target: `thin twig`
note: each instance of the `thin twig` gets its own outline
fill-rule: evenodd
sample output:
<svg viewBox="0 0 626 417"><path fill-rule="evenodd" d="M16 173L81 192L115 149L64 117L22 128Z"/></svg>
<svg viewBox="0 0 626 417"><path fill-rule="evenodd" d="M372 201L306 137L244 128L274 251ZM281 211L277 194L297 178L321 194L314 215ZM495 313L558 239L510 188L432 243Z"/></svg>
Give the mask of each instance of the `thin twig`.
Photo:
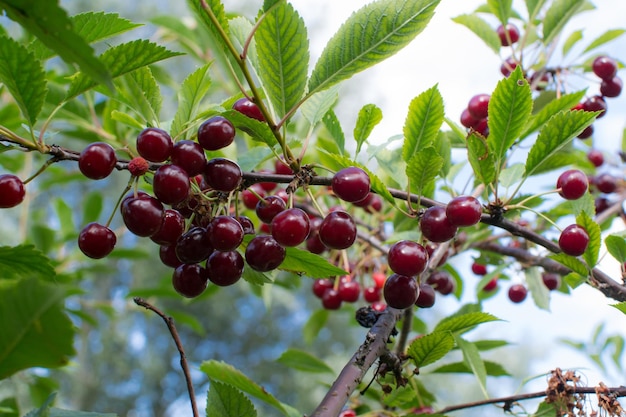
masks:
<svg viewBox="0 0 626 417"><path fill-rule="evenodd" d="M402 326L400 330L398 341L396 345L395 351L396 355L403 355L408 339L409 334L412 329L412 321L414 312L413 308L408 308L403 311L402 318Z"/></svg>
<svg viewBox="0 0 626 417"><path fill-rule="evenodd" d="M133 301L138 305L152 311L162 318L165 322L175 343L180 355L180 363L183 371L187 386L188 394L189 394L192 411L194 417L199 417L199 415L193 386L190 372L183 347L172 317L166 315L161 311L140 297L134 297Z"/></svg>

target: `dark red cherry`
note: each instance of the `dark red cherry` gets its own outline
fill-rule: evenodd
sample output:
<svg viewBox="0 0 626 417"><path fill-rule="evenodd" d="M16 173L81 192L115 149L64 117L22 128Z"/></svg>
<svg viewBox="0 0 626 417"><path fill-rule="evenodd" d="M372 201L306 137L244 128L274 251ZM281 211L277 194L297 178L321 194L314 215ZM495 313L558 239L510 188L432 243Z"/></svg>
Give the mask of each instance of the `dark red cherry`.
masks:
<svg viewBox="0 0 626 417"><path fill-rule="evenodd" d="M80 153L78 161L79 169L84 176L91 179L97 180L105 178L111 174L117 162L117 158L114 150L112 146L106 143L101 142L97 142L89 145Z"/></svg>
<svg viewBox="0 0 626 417"><path fill-rule="evenodd" d="M246 116L257 120L262 122L266 120L265 119L258 106L253 102L247 98L244 97L236 101L233 105L233 109Z"/></svg>
<svg viewBox="0 0 626 417"><path fill-rule="evenodd" d="M197 131L198 142L204 149L213 151L221 149L231 144L234 140L236 132L235 128L229 120L221 116L214 116L202 123Z"/></svg>
<svg viewBox="0 0 626 417"><path fill-rule="evenodd" d="M271 220L271 233L274 238L280 245L288 247L300 245L308 237L310 230L310 222L309 217L301 208L290 208L279 213Z"/></svg>
<svg viewBox="0 0 626 417"><path fill-rule="evenodd" d="M20 204L23 200L25 196L25 191L24 184L20 178L11 174L0 175L0 208L11 208Z"/></svg>
<svg viewBox="0 0 626 417"><path fill-rule="evenodd" d="M420 228L424 237L433 242L443 242L451 240L455 235L457 231L457 226L452 223L446 216L446 208L439 206L434 206L427 209L423 214L420 220Z"/></svg>
<svg viewBox="0 0 626 417"><path fill-rule="evenodd" d="M418 297L415 303L415 305L421 308L429 308L433 306L435 302L436 296L434 288L428 284L424 283L419 285L419 290Z"/></svg>
<svg viewBox="0 0 626 417"><path fill-rule="evenodd" d="M173 148L173 141L169 134L164 130L156 128L146 128L138 135L136 143L137 151L142 157L151 162L163 162L169 158Z"/></svg>
<svg viewBox="0 0 626 417"><path fill-rule="evenodd" d="M190 184L189 177L186 171L177 165L161 165L154 174L153 183L153 189L156 197L162 202L166 204L173 205L177 204L183 201L188 197L190 189Z"/></svg>
<svg viewBox="0 0 626 417"><path fill-rule="evenodd" d="M388 253L388 262L390 269L397 274L411 276L416 276L422 273L426 268L428 261L428 254L426 250L423 246L416 242L408 240L402 240L391 246Z"/></svg>
<svg viewBox="0 0 626 417"><path fill-rule="evenodd" d="M339 171L333 176L331 184L334 193L341 199L348 202L358 202L364 200L368 195L370 191L370 179L368 174L361 168L352 166L343 169Z"/></svg>
<svg viewBox="0 0 626 417"><path fill-rule="evenodd" d="M562 197L568 200L575 200L581 198L587 191L589 187L588 179L586 174L579 170L572 169L564 171L558 178L556 185L557 189L560 189L559 194Z"/></svg>
<svg viewBox="0 0 626 417"><path fill-rule="evenodd" d="M223 158L215 158L208 161L204 173L207 184L215 190L225 192L230 192L236 189L240 185L242 178L242 171L238 164L230 160Z"/></svg>
<svg viewBox="0 0 626 417"><path fill-rule="evenodd" d="M486 94L479 94L472 97L468 103L467 109L472 117L479 120L487 118L488 114L488 106L490 98L490 95Z"/></svg>
<svg viewBox="0 0 626 417"><path fill-rule="evenodd" d="M398 309L404 309L414 305L418 297L419 288L417 282L413 277L409 277L404 275L392 274L386 281L383 290L384 299L388 306Z"/></svg>
<svg viewBox="0 0 626 417"><path fill-rule="evenodd" d="M151 240L160 245L167 245L174 244L183 233L185 229L185 218L176 210L168 209L164 211L163 219L159 229L155 234L150 237Z"/></svg>
<svg viewBox="0 0 626 417"><path fill-rule="evenodd" d="M207 228L207 233L212 246L216 251L233 251L243 242L244 233L243 227L237 219L231 216L221 215L213 218Z"/></svg>
<svg viewBox="0 0 626 417"><path fill-rule="evenodd" d="M232 285L238 281L242 275L244 267L244 262L243 258L239 252L235 251L220 252L216 251L211 254L207 261L206 268L208 279L213 283L219 286L227 286Z"/></svg>
<svg viewBox="0 0 626 417"><path fill-rule="evenodd" d="M172 149L171 158L171 163L178 166L181 168L191 177L201 174L204 170L207 160L203 148L196 142L189 140L181 140L176 143Z"/></svg>
<svg viewBox="0 0 626 417"><path fill-rule="evenodd" d="M577 256L581 255L586 251L589 241L589 236L585 228L576 224L572 224L563 229L559 238L558 244L562 251L567 254L573 256Z"/></svg>
<svg viewBox="0 0 626 417"><path fill-rule="evenodd" d="M252 239L246 248L245 255L246 261L251 268L257 271L264 272L270 271L277 268L283 261L286 255L285 248L278 244L272 236L266 235L259 235Z"/></svg>
<svg viewBox="0 0 626 417"><path fill-rule="evenodd" d="M480 221L482 213L482 205L474 196L457 196L450 201L446 207L446 216L450 223L456 226L461 227L471 226L476 224Z"/></svg>
<svg viewBox="0 0 626 417"><path fill-rule="evenodd" d="M319 238L325 246L331 249L346 249L352 245L356 239L357 231L356 224L352 218L347 212L338 210L330 212L323 220L319 228Z"/></svg>
<svg viewBox="0 0 626 417"><path fill-rule="evenodd" d="M121 212L124 223L130 232L138 236L145 237L150 237L160 229L164 214L164 209L162 204L156 199L144 193L137 196L138 197L131 196L124 199L121 205Z"/></svg>
<svg viewBox="0 0 626 417"><path fill-rule="evenodd" d="M116 243L116 237L114 232L106 226L94 222L87 225L80 232L78 240L78 245L81 251L87 256L94 259L98 259L103 258L110 254L114 248Z"/></svg>
<svg viewBox="0 0 626 417"><path fill-rule="evenodd" d="M189 265L182 265L176 268L172 277L172 283L175 290L184 297L191 298L199 296L206 289L207 285L206 273L205 273L204 268L197 264L191 264Z"/></svg>
<svg viewBox="0 0 626 417"><path fill-rule="evenodd" d="M617 71L617 62L613 59L609 57L605 56L599 56L595 58L592 64L592 69L595 74L599 77L604 80L609 80L614 78Z"/></svg>
<svg viewBox="0 0 626 417"><path fill-rule="evenodd" d="M505 26L501 25L497 27L497 33L500 39L502 46L509 46L515 43L519 40L520 35L519 31L515 25L509 23Z"/></svg>

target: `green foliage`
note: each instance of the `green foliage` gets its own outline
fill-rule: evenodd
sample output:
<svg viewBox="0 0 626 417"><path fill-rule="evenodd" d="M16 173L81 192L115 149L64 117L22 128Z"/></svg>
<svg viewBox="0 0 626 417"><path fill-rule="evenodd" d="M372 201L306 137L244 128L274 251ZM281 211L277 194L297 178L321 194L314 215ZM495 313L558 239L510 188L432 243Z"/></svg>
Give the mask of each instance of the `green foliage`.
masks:
<svg viewBox="0 0 626 417"><path fill-rule="evenodd" d="M433 145L443 121L444 113L443 99L436 85L422 93L411 101L408 113L403 130L404 136L402 151L403 161L408 162L412 159L417 152Z"/></svg>
<svg viewBox="0 0 626 417"><path fill-rule="evenodd" d="M449 332L461 334L473 329L475 327L480 324L499 320L498 318L488 313L478 311L474 312L470 312L465 314L459 314L450 316L440 321L433 331L437 332Z"/></svg>
<svg viewBox="0 0 626 417"><path fill-rule="evenodd" d="M498 18L502 25L506 25L509 21L509 18L511 14L512 4L512 0L488 0L487 3L493 14Z"/></svg>
<svg viewBox="0 0 626 417"><path fill-rule="evenodd" d="M359 153L363 144L367 140L375 126L383 119L382 110L374 104L367 104L359 111L355 128L353 133L357 144L356 153Z"/></svg>
<svg viewBox="0 0 626 417"><path fill-rule="evenodd" d="M583 257L590 268L595 267L598 261L598 258L601 247L601 233L600 226L585 212L583 212L576 217L576 223L584 228L587 232L589 236L589 244L583 255Z"/></svg>
<svg viewBox="0 0 626 417"><path fill-rule="evenodd" d="M283 352L277 360L278 363L301 371L313 373L334 373L333 369L321 360L313 355L305 351L297 349L288 349L287 351Z"/></svg>
<svg viewBox="0 0 626 417"><path fill-rule="evenodd" d="M416 365L421 368L433 363L442 358L455 346L455 340L450 332L437 332L425 335L413 341L408 348L407 355L413 360Z"/></svg>
<svg viewBox="0 0 626 417"><path fill-rule="evenodd" d="M626 263L626 237L619 235L612 234L605 238L605 244L608 251L618 262L622 263Z"/></svg>
<svg viewBox="0 0 626 417"><path fill-rule="evenodd" d="M559 34L567 23L579 10L586 0L555 0L550 6L546 12L543 22L543 41L546 45L552 42Z"/></svg>
<svg viewBox="0 0 626 417"><path fill-rule="evenodd" d="M544 285L539 268L533 267L528 269L525 271L526 283L530 293L537 307L549 311L550 307L550 293L547 287Z"/></svg>
<svg viewBox="0 0 626 417"><path fill-rule="evenodd" d="M240 391L235 387L215 381L211 381L207 397L207 402L206 413L207 417L223 417L238 416L255 417L257 413L249 399Z"/></svg>
<svg viewBox="0 0 626 417"><path fill-rule="evenodd" d="M422 195L424 190L433 186L436 178L444 164L443 158L441 158L433 147L425 147L414 153L407 163L406 170L406 174L409 180L412 189L417 195Z"/></svg>
<svg viewBox="0 0 626 417"><path fill-rule="evenodd" d="M204 98L211 85L211 81L209 73L210 64L206 64L188 75L181 85L178 94L178 107L170 128L170 134L174 139L185 132L188 127L187 124L195 119L197 115L199 105Z"/></svg>
<svg viewBox="0 0 626 417"><path fill-rule="evenodd" d="M496 164L493 153L490 152L486 139L476 132L471 132L467 137L467 143L468 159L477 178L482 184L490 184L496 179Z"/></svg>
<svg viewBox="0 0 626 417"><path fill-rule="evenodd" d="M20 245L15 247L4 246L0 247L0 279L33 278L37 278L42 280L51 281L55 279L55 271L48 258L39 250L32 245Z"/></svg>
<svg viewBox="0 0 626 417"><path fill-rule="evenodd" d="M322 257L301 249L291 247L286 249L287 255L280 268L284 270L303 274L309 277L320 278L347 274L347 272L342 269L335 266Z"/></svg>
<svg viewBox="0 0 626 417"><path fill-rule="evenodd" d="M472 343L456 335L455 340L457 345L461 350L463 354L464 362L471 370L478 382L480 387L486 398L489 398L486 387L486 381L487 373L485 365L476 346Z"/></svg>
<svg viewBox="0 0 626 417"><path fill-rule="evenodd" d="M455 22L464 25L480 38L490 48L496 53L499 53L501 46L501 42L497 34L493 29L490 24L480 17L474 14L464 14L451 19Z"/></svg>
<svg viewBox="0 0 626 417"><path fill-rule="evenodd" d="M589 52L605 44L618 38L624 34L626 30L622 29L610 29L603 33L592 41L584 50L583 53Z"/></svg>

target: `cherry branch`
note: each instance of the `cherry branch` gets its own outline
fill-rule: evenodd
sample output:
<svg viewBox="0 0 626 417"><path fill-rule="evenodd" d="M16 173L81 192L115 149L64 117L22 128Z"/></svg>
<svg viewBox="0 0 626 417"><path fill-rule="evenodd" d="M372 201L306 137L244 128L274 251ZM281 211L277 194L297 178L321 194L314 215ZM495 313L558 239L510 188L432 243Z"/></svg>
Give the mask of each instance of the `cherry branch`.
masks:
<svg viewBox="0 0 626 417"><path fill-rule="evenodd" d="M449 412L478 407L493 404L504 403L505 407L509 406L518 401L544 397L546 396L546 391L537 391L539 392L528 393L483 400L450 406L441 409L434 412L437 414L445 414ZM619 387L604 388L602 392L607 392L617 397L626 397L626 387L621 386ZM572 394L592 394L597 393L597 387L572 387Z"/></svg>
<svg viewBox="0 0 626 417"><path fill-rule="evenodd" d="M328 392L316 409L311 415L311 417L336 417L340 413L342 408L346 403L352 393L360 383L367 372L377 359L387 352L387 342L402 311L388 308L385 312L381 314L377 321L367 334L365 340L342 370Z"/></svg>
<svg viewBox="0 0 626 417"><path fill-rule="evenodd" d="M179 336L172 317L166 315L161 311L140 297L134 297L133 300L136 304L149 310L155 313L164 320L176 345L177 348L180 355L180 363L182 368L186 383L192 409L193 417L199 417L192 380L185 353Z"/></svg>

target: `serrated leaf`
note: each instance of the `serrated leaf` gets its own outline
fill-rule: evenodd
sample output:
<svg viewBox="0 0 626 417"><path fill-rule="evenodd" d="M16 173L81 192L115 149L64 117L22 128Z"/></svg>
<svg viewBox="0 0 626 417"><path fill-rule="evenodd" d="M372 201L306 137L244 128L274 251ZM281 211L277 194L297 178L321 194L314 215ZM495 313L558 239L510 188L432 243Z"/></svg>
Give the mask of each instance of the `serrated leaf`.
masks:
<svg viewBox="0 0 626 417"><path fill-rule="evenodd" d="M520 163L516 163L507 167L501 171L499 178L499 182L502 187L508 188L518 183L522 178L524 170L524 164Z"/></svg>
<svg viewBox="0 0 626 417"><path fill-rule="evenodd" d="M343 131L339 120L332 109L327 111L327 112L322 119L322 122L336 145L337 146L336 153L343 154L345 149L345 136Z"/></svg>
<svg viewBox="0 0 626 417"><path fill-rule="evenodd" d="M433 373L472 373L472 371L468 365L464 362L456 362L440 366L431 372ZM484 361L485 368L487 376L511 376L511 374L507 372L501 364L495 362L489 361Z"/></svg>
<svg viewBox="0 0 626 417"><path fill-rule="evenodd" d="M474 344L460 337L456 337L455 340L463 354L464 361L471 370L479 383L479 385L486 398L489 398L486 388L486 381L487 373L485 365L481 358L478 350Z"/></svg>
<svg viewBox="0 0 626 417"><path fill-rule="evenodd" d="M81 71L96 82L112 87L111 76L106 67L103 66L99 59L94 56L94 51L81 36L74 31L72 23L64 9L59 5L58 1L51 1L39 2L35 5L30 2L25 2L21 0L3 0L3 7L9 18L19 23L24 28L39 39L43 44L54 51L65 61L69 63L75 63L80 67Z"/></svg>
<svg viewBox="0 0 626 417"><path fill-rule="evenodd" d="M258 50L259 70L260 77L269 99L280 119L299 102L303 95L306 87L309 58L309 45L306 27L303 20L289 2L280 2L265 14L255 34L256 45Z"/></svg>
<svg viewBox="0 0 626 417"><path fill-rule="evenodd" d="M530 86L524 77L521 67L518 66L508 77L499 81L489 101L488 110L488 117L489 135L486 139L490 149L494 154L497 171L506 157L506 153L518 138L532 112L532 98Z"/></svg>
<svg viewBox="0 0 626 417"><path fill-rule="evenodd" d="M526 268L525 272L526 284L537 307L547 311L550 311L550 292L542 280L541 273L537 267Z"/></svg>
<svg viewBox="0 0 626 417"><path fill-rule="evenodd" d="M206 64L188 75L182 83L178 92L178 107L170 128L170 135L175 139L184 132L188 123L196 117L200 102L206 97L206 94L211 85L211 79L209 73L210 64Z"/></svg>
<svg viewBox="0 0 626 417"><path fill-rule="evenodd" d="M301 274L314 278L322 278L340 275L347 275L346 271L332 264L324 258L311 252L293 247L288 247L286 250L286 257L279 267L279 269Z"/></svg>
<svg viewBox="0 0 626 417"><path fill-rule="evenodd" d="M48 412L48 417L117 417L117 413L86 412L84 411L67 410L51 407Z"/></svg>
<svg viewBox="0 0 626 417"><path fill-rule="evenodd" d="M455 22L464 25L475 34L490 48L496 53L499 54L501 43L500 39L493 27L480 17L474 14L465 14L451 18Z"/></svg>
<svg viewBox="0 0 626 417"><path fill-rule="evenodd" d="M525 0L529 17L529 20L533 20L534 18L539 12L547 0Z"/></svg>
<svg viewBox="0 0 626 417"><path fill-rule="evenodd" d="M282 0L264 0L263 5L263 11L266 12L273 6Z"/></svg>
<svg viewBox="0 0 626 417"><path fill-rule="evenodd" d="M576 217L576 223L580 226L584 228L589 236L589 243L583 255L583 257L590 268L595 267L598 261L599 254L601 247L601 233L600 226L585 212L583 212Z"/></svg>
<svg viewBox="0 0 626 417"><path fill-rule="evenodd" d="M407 163L406 172L411 188L416 194L421 195L423 190L427 188L433 184L443 165L444 161L433 147L427 147L421 149L414 153Z"/></svg>
<svg viewBox="0 0 626 417"><path fill-rule="evenodd" d="M327 90L319 92L308 98L300 108L300 110L304 118L309 122L311 126L316 126L328 112L336 103L338 99L339 86L334 86Z"/></svg>
<svg viewBox="0 0 626 417"><path fill-rule="evenodd" d="M283 353L276 361L281 364L301 371L315 373L334 373L333 369L317 357L305 351L297 349L289 349Z"/></svg>
<svg viewBox="0 0 626 417"><path fill-rule="evenodd" d="M443 99L436 85L422 93L416 97L411 101L403 129L404 139L402 152L403 160L407 162L419 151L432 145L437 136L444 119L444 108Z"/></svg>
<svg viewBox="0 0 626 417"><path fill-rule="evenodd" d="M561 32L566 23L577 13L579 8L584 4L585 0L555 0L547 10L543 20L543 41L545 45L549 45Z"/></svg>
<svg viewBox="0 0 626 417"><path fill-rule="evenodd" d="M605 243L607 250L618 262L622 263L626 262L626 237L619 235L612 234L605 238Z"/></svg>
<svg viewBox="0 0 626 417"><path fill-rule="evenodd" d="M43 106L47 92L47 86L44 69L41 63L27 48L8 37L4 36L0 36L0 83L4 84L19 107L24 117L32 127L35 123L37 118Z"/></svg>
<svg viewBox="0 0 626 417"><path fill-rule="evenodd" d="M483 136L473 130L467 137L467 143L468 159L476 177L482 184L489 184L493 182L496 176L496 163L493 155L490 151L486 140Z"/></svg>
<svg viewBox="0 0 626 417"><path fill-rule="evenodd" d="M562 53L564 56L567 55L574 45L576 45L583 37L583 31L581 30L576 30L571 33L565 41L562 48Z"/></svg>
<svg viewBox="0 0 626 417"><path fill-rule="evenodd" d="M605 32L595 39L584 49L583 53L586 53L619 37L626 33L626 30L622 29L610 29Z"/></svg>
<svg viewBox="0 0 626 417"><path fill-rule="evenodd" d="M512 4L512 0L487 0L487 3L491 11L498 19L503 25L507 25L508 21L511 14Z"/></svg>
<svg viewBox="0 0 626 417"><path fill-rule="evenodd" d="M613 304L609 304L613 307L617 309L623 313L626 314L626 302L620 302L622 303Z"/></svg>
<svg viewBox="0 0 626 417"><path fill-rule="evenodd" d="M127 104L143 117L144 124L153 126L158 125L159 119L159 114L162 103L162 97L160 88L149 67L143 67L121 77L116 80L116 85L120 86L117 90L125 103Z"/></svg>
<svg viewBox="0 0 626 417"><path fill-rule="evenodd" d="M379 62L393 55L405 46L423 30L432 17L439 0L379 0L368 4L351 15L327 44L313 70L308 85L308 90L310 94L326 89Z"/></svg>
<svg viewBox="0 0 626 417"><path fill-rule="evenodd" d="M226 49L226 45L217 26L219 26L227 37L230 33L229 26L229 22L225 12L223 4L220 0L188 0L187 2L191 9L195 14L199 21L203 23L206 28L211 32L218 43ZM203 4L208 6L208 10L203 9Z"/></svg>
<svg viewBox="0 0 626 417"><path fill-rule="evenodd" d="M245 267L242 276L243 279L252 284L259 285L263 285L267 283L272 283L273 281L267 274L257 271L249 267Z"/></svg>
<svg viewBox="0 0 626 417"><path fill-rule="evenodd" d="M563 95L561 97L550 99L547 105L541 108L536 114L532 115L524 129L523 133L519 136L523 139L530 135L540 128L553 116L560 111L565 110L569 110L579 103L584 96L585 90Z"/></svg>
<svg viewBox="0 0 626 417"><path fill-rule="evenodd" d="M267 123L248 117L237 111L233 110L229 110L222 113L221 115L226 118L238 129L248 134L253 139L264 143L273 148L277 143L276 139Z"/></svg>
<svg viewBox="0 0 626 417"><path fill-rule="evenodd" d="M595 120L596 113L592 112L578 111L562 111L557 113L548 120L540 131L535 143L530 150L526 162L525 177L527 177L542 172L543 164L567 145L574 137Z"/></svg>
<svg viewBox="0 0 626 417"><path fill-rule="evenodd" d="M92 12L87 12L76 15L70 17L73 27L74 32L89 44L103 40L123 33L143 25L141 25L121 17L116 13L107 13L100 11L94 11ZM37 39L28 47L41 59L46 59L54 55L55 52L45 46L41 40Z"/></svg>
<svg viewBox="0 0 626 417"><path fill-rule="evenodd" d="M536 411L530 416L533 417L557 417L558 414L554 403L547 403L546 401L542 401L539 405Z"/></svg>
<svg viewBox="0 0 626 417"><path fill-rule="evenodd" d="M230 385L211 380L207 396L206 417L231 417L235 416L250 417L256 417L257 413L251 401L238 389Z"/></svg>
<svg viewBox="0 0 626 417"><path fill-rule="evenodd" d="M35 277L43 280L50 281L54 279L56 273L49 260L44 254L32 245L20 245L15 247L4 246L0 247L0 279L9 279Z"/></svg>
<svg viewBox="0 0 626 417"><path fill-rule="evenodd" d="M477 311L459 315L455 315L445 318L438 323L433 332L440 332L463 333L468 331L480 324L495 321L499 321L500 319L488 313Z"/></svg>
<svg viewBox="0 0 626 417"><path fill-rule="evenodd" d="M129 114L118 110L112 110L110 113L110 117L112 121L116 121L131 127L140 131L147 126Z"/></svg>
<svg viewBox="0 0 626 417"><path fill-rule="evenodd" d="M367 104L359 111L355 127L353 133L357 143L356 154L358 154L362 145L367 139L376 125L382 120L382 110L374 104Z"/></svg>
<svg viewBox="0 0 626 417"><path fill-rule="evenodd" d="M437 332L435 333L427 334L413 341L409 346L406 354L414 361L417 366L421 368L435 362L443 357L454 347L455 343L454 338L450 332Z"/></svg>
<svg viewBox="0 0 626 417"><path fill-rule="evenodd" d="M73 340L74 328L72 323L63 310L63 301L66 295L64 291L59 287L34 278L16 280L0 280L0 327L2 331L0 335L0 380L5 378L20 370L33 367L57 368L67 364L70 356L74 355Z"/></svg>
<svg viewBox="0 0 626 417"><path fill-rule="evenodd" d="M586 265L582 261L572 256L561 253L548 255L550 258L558 262L567 267L579 275L584 277L588 276L589 272Z"/></svg>
<svg viewBox="0 0 626 417"><path fill-rule="evenodd" d="M318 335L321 330L325 325L328 320L329 316L329 310L323 309L320 308L311 314L311 315L303 327L303 338L306 344L310 344L314 342Z"/></svg>
<svg viewBox="0 0 626 417"><path fill-rule="evenodd" d="M578 216L584 212L588 214L591 217L595 216L595 198L591 194L587 192L581 198L574 200L569 200L568 203L571 208L571 212L574 216Z"/></svg>
<svg viewBox="0 0 626 417"><path fill-rule="evenodd" d="M483 350L488 350L497 348L509 345L509 344L510 343L505 340L481 340L473 342L481 352Z"/></svg>
<svg viewBox="0 0 626 417"><path fill-rule="evenodd" d="M282 412L285 416L292 417L301 417L301 414L288 405L282 403L262 387L254 382L240 371L228 364L213 360L202 362L200 370L204 373L212 380L224 383L230 385L235 388L260 400Z"/></svg>
<svg viewBox="0 0 626 417"><path fill-rule="evenodd" d="M137 69L165 59L181 55L181 53L167 50L166 48L149 41L140 39L121 44L107 49L99 58L102 64L106 67L113 78L129 73ZM80 72L74 76L69 90L67 94L67 99L74 97L96 86L97 82L90 78L88 74Z"/></svg>

